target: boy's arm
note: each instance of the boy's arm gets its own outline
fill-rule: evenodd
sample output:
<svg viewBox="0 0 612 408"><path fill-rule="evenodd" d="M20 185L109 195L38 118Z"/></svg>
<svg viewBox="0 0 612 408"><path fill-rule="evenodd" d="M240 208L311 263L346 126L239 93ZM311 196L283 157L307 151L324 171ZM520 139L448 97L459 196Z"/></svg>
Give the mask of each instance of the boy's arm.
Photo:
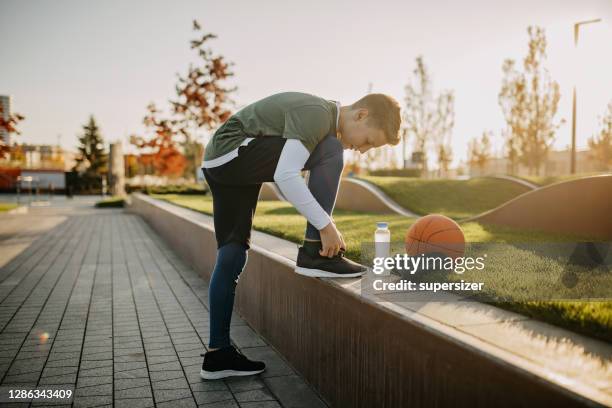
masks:
<svg viewBox="0 0 612 408"><path fill-rule="evenodd" d="M288 201L317 229L321 230L331 222L331 218L323 209L311 193L300 173L304 166L310 154L302 142L296 139L288 139L285 144L281 153L274 176L274 181Z"/></svg>

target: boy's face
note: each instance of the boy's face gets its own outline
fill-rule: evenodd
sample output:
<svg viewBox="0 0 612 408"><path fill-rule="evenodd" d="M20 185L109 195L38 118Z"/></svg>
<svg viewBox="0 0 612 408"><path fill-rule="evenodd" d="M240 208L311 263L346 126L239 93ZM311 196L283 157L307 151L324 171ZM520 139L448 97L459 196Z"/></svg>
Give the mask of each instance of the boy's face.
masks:
<svg viewBox="0 0 612 408"><path fill-rule="evenodd" d="M356 110L350 111L348 119L345 123L341 133L341 143L345 149L355 150L365 154L369 149L384 146L387 142L383 130L368 126L367 122L368 109L361 108Z"/></svg>

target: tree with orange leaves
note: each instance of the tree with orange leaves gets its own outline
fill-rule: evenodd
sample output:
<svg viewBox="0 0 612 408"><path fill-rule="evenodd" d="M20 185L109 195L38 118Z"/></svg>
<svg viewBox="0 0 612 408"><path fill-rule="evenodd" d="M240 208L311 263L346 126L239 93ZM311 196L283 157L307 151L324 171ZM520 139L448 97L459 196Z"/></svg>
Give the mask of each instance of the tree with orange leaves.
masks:
<svg viewBox="0 0 612 408"><path fill-rule="evenodd" d="M202 127L209 131L215 129L231 116L234 102L227 96L236 90L236 86L231 88L224 85L225 81L234 74L229 70L233 63L225 61L223 56L214 54L212 50L206 46L210 40L218 37L211 33L205 33L198 22L193 20L193 31L202 32L200 37L191 41L191 49L195 49L202 62L199 66L190 65L186 76L182 77L177 74L178 80L176 87L177 99L170 101L173 113L176 118L177 131L184 136L183 146L187 161L186 173L191 176L195 173L203 154L202 144L198 142L194 131Z"/></svg>
<svg viewBox="0 0 612 408"><path fill-rule="evenodd" d="M147 106L148 114L144 117L143 122L146 128L153 131L153 136L149 139L136 135L130 136L130 142L140 149L149 151L153 154L149 156L142 156L147 165L149 160L156 170L156 173L161 176L176 177L181 176L184 171L186 163L186 159L177 147L177 142L174 138L176 131L174 128L177 122L171 120L160 118L160 112L153 102Z"/></svg>
<svg viewBox="0 0 612 408"><path fill-rule="evenodd" d="M3 130L10 135L13 133L18 135L22 134L17 128L18 123L26 118L22 115L18 114L10 114L5 117L2 106L0 104L0 130ZM4 158L6 154L10 152L10 146L6 144L3 138L0 141L0 158Z"/></svg>

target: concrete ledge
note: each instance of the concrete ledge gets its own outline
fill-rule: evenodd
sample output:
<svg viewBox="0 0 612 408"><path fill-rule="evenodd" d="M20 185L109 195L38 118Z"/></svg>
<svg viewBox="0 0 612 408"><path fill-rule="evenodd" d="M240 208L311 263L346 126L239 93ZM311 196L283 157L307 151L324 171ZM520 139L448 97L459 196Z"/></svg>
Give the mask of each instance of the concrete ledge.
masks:
<svg viewBox="0 0 612 408"><path fill-rule="evenodd" d="M359 279L323 279L309 278L293 273L297 245L255 231L247 268L240 277L236 295L236 306L243 318L293 365L334 407L501 406L585 406L612 405L612 353L610 345L485 305L462 302L432 304L426 302L401 305L392 302L392 295L377 297L359 295ZM141 215L170 245L177 253L206 279L210 278L216 255L216 246L211 217L149 197L138 194L134 196L129 210Z"/></svg>

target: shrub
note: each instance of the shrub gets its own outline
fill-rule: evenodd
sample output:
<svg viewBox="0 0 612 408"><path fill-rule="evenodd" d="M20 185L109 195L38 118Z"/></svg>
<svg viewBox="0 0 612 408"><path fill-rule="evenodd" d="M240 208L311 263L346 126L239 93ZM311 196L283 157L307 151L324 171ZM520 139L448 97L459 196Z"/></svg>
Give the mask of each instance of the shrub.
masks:
<svg viewBox="0 0 612 408"><path fill-rule="evenodd" d="M183 185L168 185L146 186L126 186L126 192L129 193L138 191L147 194L174 194L197 195L206 195L208 190L206 185L202 184L185 184Z"/></svg>
<svg viewBox="0 0 612 408"><path fill-rule="evenodd" d="M124 207L125 203L125 202L124 198L120 197L111 197L111 198L96 202L95 207L102 208L117 208Z"/></svg>

